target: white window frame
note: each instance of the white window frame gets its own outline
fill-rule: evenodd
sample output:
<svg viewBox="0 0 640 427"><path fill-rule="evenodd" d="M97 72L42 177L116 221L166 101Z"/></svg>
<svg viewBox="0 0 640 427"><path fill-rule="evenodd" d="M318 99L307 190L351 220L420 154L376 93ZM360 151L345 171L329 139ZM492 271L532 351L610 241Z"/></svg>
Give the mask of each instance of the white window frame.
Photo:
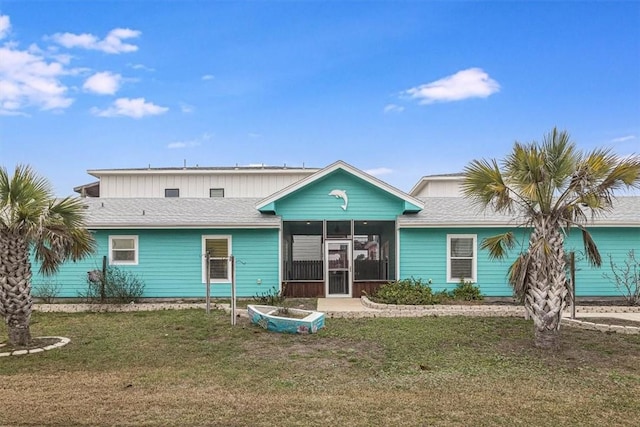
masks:
<svg viewBox="0 0 640 427"><path fill-rule="evenodd" d="M139 259L139 244L138 235L109 235L109 265L138 265ZM113 240L121 240L124 239L133 239L134 243L134 261L127 261L115 260L113 256L114 249L113 248Z"/></svg>
<svg viewBox="0 0 640 427"><path fill-rule="evenodd" d="M472 246L473 250L472 261L472 277L464 277L464 281L470 281L475 284L477 280L477 234L447 234L446 255L446 266L447 270L446 273L447 283L459 283L462 278L456 278L452 277L451 268L451 240L455 238L456 239L463 239L465 238L473 240Z"/></svg>
<svg viewBox="0 0 640 427"><path fill-rule="evenodd" d="M202 235L202 283L206 284L207 277L206 246L206 240L209 239L221 240L226 239L227 241L227 246L228 250L227 257L231 257L232 245L232 235ZM210 278L210 283L230 283L232 271L231 270L231 263L228 259L227 277L222 279Z"/></svg>

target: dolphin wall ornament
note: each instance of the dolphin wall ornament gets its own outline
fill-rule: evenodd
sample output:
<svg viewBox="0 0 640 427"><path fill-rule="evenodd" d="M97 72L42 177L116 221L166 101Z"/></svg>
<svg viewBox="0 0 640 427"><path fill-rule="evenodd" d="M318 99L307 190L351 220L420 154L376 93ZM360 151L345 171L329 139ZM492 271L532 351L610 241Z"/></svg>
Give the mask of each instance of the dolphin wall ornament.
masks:
<svg viewBox="0 0 640 427"><path fill-rule="evenodd" d="M331 196L336 196L334 197L343 199L344 203L344 204L340 206L343 210L346 210L348 206L348 197L345 190L334 189L328 194Z"/></svg>

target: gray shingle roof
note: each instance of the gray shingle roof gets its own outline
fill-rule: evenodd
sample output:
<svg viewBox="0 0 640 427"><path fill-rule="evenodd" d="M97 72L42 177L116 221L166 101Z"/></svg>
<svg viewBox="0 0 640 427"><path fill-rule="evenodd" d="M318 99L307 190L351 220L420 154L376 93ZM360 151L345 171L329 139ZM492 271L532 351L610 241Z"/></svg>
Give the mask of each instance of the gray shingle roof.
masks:
<svg viewBox="0 0 640 427"><path fill-rule="evenodd" d="M255 208L260 198L121 198L117 199L105 198L87 198L82 200L87 208L86 215L88 228L171 228L194 227L231 228L235 227L276 228L280 226L280 217L261 213ZM417 214L406 214L399 217L398 222L399 227L451 227L476 226L494 227L520 224L520 218L507 215L481 211L467 199L450 197L422 198L426 208ZM605 216L595 219L592 224L596 226L640 226L640 197L620 197L614 200L614 209Z"/></svg>
<svg viewBox="0 0 640 427"><path fill-rule="evenodd" d="M454 197L432 197L430 198L422 198L425 204L425 209L416 214L407 214L400 217L397 224L401 227L432 226L451 226L456 227L467 226L492 226L515 225L520 223L521 219L516 216L501 214L490 211L482 211L467 199ZM595 219L592 223L595 226L622 226L627 225L640 226L640 197L619 197L614 200L613 210L605 215Z"/></svg>
<svg viewBox="0 0 640 427"><path fill-rule="evenodd" d="M255 205L260 199L252 198L202 198L198 199L176 198L87 198L82 201L87 207L86 216L88 228L115 228L119 227L134 228L210 227L259 227L276 228L280 226L280 218L272 215L263 214L256 210Z"/></svg>

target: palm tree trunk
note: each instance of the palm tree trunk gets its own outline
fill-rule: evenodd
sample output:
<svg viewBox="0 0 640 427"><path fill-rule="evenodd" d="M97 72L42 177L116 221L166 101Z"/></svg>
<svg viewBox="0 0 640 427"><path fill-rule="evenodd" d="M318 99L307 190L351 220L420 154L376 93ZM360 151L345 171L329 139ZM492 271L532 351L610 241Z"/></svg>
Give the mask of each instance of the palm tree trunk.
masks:
<svg viewBox="0 0 640 427"><path fill-rule="evenodd" d="M534 219L529 250L532 258L528 278L528 288L525 300L525 306L528 316L532 318L534 322L536 347L547 349L555 349L559 347L559 330L563 311L566 305L566 298L567 294L563 238L560 227L552 220L541 215Z"/></svg>
<svg viewBox="0 0 640 427"><path fill-rule="evenodd" d="M27 346L31 340L29 325L32 307L31 288L31 266L29 258L29 252L27 243L17 230L0 230L0 315L5 318L8 330L8 336L9 344L15 346Z"/></svg>

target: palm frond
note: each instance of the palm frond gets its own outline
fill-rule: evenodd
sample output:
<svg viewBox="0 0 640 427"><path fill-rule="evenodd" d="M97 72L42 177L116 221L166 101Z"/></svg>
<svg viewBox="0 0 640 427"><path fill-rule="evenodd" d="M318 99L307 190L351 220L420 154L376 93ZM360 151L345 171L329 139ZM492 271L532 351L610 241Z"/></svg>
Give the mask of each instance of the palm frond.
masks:
<svg viewBox="0 0 640 427"><path fill-rule="evenodd" d="M580 227L582 232L583 242L585 250L585 255L590 264L595 267L600 267L602 263L602 259L596 244L591 235L584 227Z"/></svg>
<svg viewBox="0 0 640 427"><path fill-rule="evenodd" d="M38 176L29 166L17 166L11 178L4 168L0 168L0 227L9 229L20 234L31 248L35 260L39 262L41 272L51 274L56 272L60 264L67 260L78 260L93 252L95 245L92 235L85 227L83 206L80 199L68 198L56 201L49 183L45 178Z"/></svg>
<svg viewBox="0 0 640 427"><path fill-rule="evenodd" d="M502 259L506 257L509 249L513 249L515 244L515 240L514 236L512 232L507 232L505 233L485 238L481 244L481 249L489 251L489 257L492 259Z"/></svg>
<svg viewBox="0 0 640 427"><path fill-rule="evenodd" d="M511 198L509 189L505 183L496 160L487 161L485 160L474 160L464 170L465 178L462 184L462 192L467 197L484 208L490 206L498 212L511 210L513 202Z"/></svg>
<svg viewBox="0 0 640 427"><path fill-rule="evenodd" d="M531 257L529 253L521 253L511 265L508 270L508 281L512 288L515 296L518 301L523 301L528 290L528 280L527 282L528 271L530 267Z"/></svg>

